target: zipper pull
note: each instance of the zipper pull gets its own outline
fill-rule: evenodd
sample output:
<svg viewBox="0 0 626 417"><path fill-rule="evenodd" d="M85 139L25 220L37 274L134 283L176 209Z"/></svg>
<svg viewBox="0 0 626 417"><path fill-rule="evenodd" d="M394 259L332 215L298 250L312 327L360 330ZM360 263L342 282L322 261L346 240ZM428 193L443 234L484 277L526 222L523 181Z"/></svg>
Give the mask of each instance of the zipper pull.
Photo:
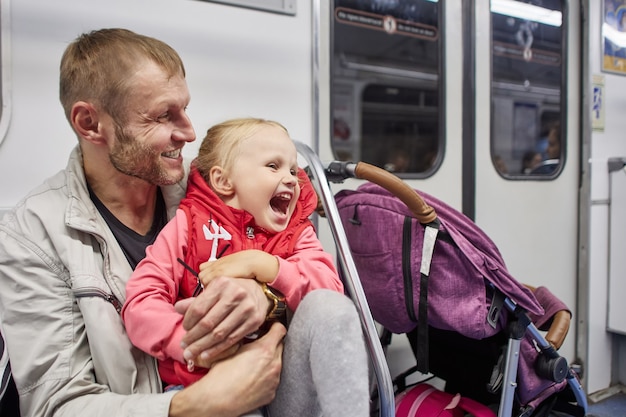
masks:
<svg viewBox="0 0 626 417"><path fill-rule="evenodd" d="M193 292L192 296L195 297L197 296L203 291L204 287L202 283L198 277L197 279L197 284Z"/></svg>
<svg viewBox="0 0 626 417"><path fill-rule="evenodd" d="M254 237L254 231L253 227L249 226L246 229L246 233L248 238L251 239L255 238Z"/></svg>
<svg viewBox="0 0 626 417"><path fill-rule="evenodd" d="M107 301L108 301L113 305L117 312L118 313L120 313L122 309L122 305L118 299L113 295L111 294L106 297Z"/></svg>
<svg viewBox="0 0 626 417"><path fill-rule="evenodd" d="M180 258L177 258L177 261L187 269L190 273L196 277L197 281L197 283L192 295L194 298L198 295L203 291L204 287L199 277L199 274L190 266Z"/></svg>

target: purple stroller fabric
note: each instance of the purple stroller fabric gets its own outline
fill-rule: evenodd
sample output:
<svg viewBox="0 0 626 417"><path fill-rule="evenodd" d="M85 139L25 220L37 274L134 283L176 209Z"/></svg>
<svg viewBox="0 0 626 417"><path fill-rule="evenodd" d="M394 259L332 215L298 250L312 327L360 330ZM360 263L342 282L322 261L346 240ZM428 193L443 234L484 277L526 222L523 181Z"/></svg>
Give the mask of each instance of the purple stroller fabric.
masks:
<svg viewBox="0 0 626 417"><path fill-rule="evenodd" d="M529 313L540 316L545 313L530 290L521 284L508 273L500 253L491 239L468 218L461 213L426 193L417 192L434 209L440 222L440 234L448 234L455 244L438 241L435 246L430 268L428 300L429 308L428 312L429 324L439 329L456 331L467 337L480 339L493 335L502 329L490 327L487 320L490 304L488 285L490 283ZM403 221L406 216L413 217L406 205L385 189L373 183L366 183L355 190L343 190L336 194L335 198L356 266L362 276L363 285L374 319L394 333L403 333L414 329L417 323L411 320L406 312L406 297L402 275L402 261ZM418 283L424 234L422 226L416 219L412 225L411 258L411 269ZM414 301L419 301L419 285L413 285Z"/></svg>
<svg viewBox="0 0 626 417"><path fill-rule="evenodd" d="M430 266L428 286L428 324L436 328L454 331L474 339L483 339L502 331L507 322L509 312L503 311L495 326L488 323L491 295L490 286L495 287L518 306L526 310L533 319L544 318L544 310L532 291L511 276L499 251L491 239L469 218L441 201L421 191L416 191L436 212L440 223L438 236L450 238L436 240ZM387 190L373 183L366 183L354 190L342 190L334 196L369 306L375 320L394 333L405 333L414 329L418 323L407 314L406 300L409 299L403 279L403 226L405 217L414 217L405 204ZM532 367L539 354L528 334L522 341L517 394L520 404L535 406L549 395L562 389L566 381L557 384L539 377ZM418 312L420 271L425 226L413 219L411 226L410 261L413 280L412 299Z"/></svg>

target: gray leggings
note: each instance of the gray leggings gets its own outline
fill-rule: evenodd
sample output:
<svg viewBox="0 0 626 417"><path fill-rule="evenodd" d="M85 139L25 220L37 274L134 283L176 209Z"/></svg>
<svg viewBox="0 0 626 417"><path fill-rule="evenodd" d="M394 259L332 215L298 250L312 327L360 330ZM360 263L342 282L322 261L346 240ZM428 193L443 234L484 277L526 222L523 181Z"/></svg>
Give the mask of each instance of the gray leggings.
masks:
<svg viewBox="0 0 626 417"><path fill-rule="evenodd" d="M342 294L328 290L315 290L308 294L299 305L290 323L285 342L281 380L275 400L268 406L270 417L369 417L369 398L368 359L359 317L352 301Z"/></svg>

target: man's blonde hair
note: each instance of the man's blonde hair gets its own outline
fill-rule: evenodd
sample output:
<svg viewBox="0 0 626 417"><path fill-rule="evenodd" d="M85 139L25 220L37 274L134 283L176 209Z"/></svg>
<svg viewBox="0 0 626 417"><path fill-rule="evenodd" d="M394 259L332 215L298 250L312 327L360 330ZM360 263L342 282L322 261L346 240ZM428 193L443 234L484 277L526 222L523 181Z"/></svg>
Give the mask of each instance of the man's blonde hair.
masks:
<svg viewBox="0 0 626 417"><path fill-rule="evenodd" d="M195 163L198 170L207 183L210 183L209 178L209 172L212 166L219 166L228 171L231 167L239 151L240 146L245 140L253 135L264 126L272 126L283 130L288 134L287 129L281 124L274 121L257 118L238 118L225 121L215 125L208 129L207 133L200 146Z"/></svg>
<svg viewBox="0 0 626 417"><path fill-rule="evenodd" d="M99 106L118 121L124 121L126 110L125 105L130 85L129 80L137 68L149 61L156 63L171 77L179 74L185 77L185 70L182 60L175 50L163 42L154 38L138 34L127 29L113 28L94 31L81 35L68 46L63 54L60 66L60 97L66 116L69 121L72 105L78 101L91 102Z"/></svg>

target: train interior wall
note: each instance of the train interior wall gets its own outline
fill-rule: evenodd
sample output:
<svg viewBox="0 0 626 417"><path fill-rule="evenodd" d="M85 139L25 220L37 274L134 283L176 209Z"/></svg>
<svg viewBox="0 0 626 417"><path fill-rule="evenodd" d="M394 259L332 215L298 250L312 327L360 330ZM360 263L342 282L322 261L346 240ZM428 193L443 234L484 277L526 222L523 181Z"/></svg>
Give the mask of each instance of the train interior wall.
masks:
<svg viewBox="0 0 626 417"><path fill-rule="evenodd" d="M611 253L623 256L624 248L610 247L610 234L624 235L624 230L612 230L610 223L611 199L609 184L608 159L626 156L626 143L623 139L623 133L626 129L626 119L624 115L626 108L626 73L608 72L603 69L603 49L602 28L604 17L603 1L588 1L586 5L587 11L584 15L587 20L589 56L588 64L589 101L589 116L592 128L588 130L589 134L588 146L589 150L588 161L581 161L587 164L590 176L589 217L588 229L589 235L589 252L588 275L579 278L581 282L580 288L588 291L588 298L587 332L578 336L587 345L586 370L586 384L588 393L601 392L608 387L618 385L623 387L626 383L626 338L623 331L608 330L607 320L611 309L620 308L615 302L609 304L609 295L611 291L611 272L609 267ZM594 101L594 88L602 93L602 102ZM621 271L621 282L626 278L626 271ZM620 272L613 271L613 277ZM617 190L626 194L626 190ZM612 362L605 359L613 358ZM594 122L598 128L593 128Z"/></svg>
<svg viewBox="0 0 626 417"><path fill-rule="evenodd" d="M0 208L5 210L15 204L20 197L47 177L65 166L70 149L78 143L64 116L58 97L59 62L65 46L82 32L103 27L123 27L162 39L178 50L185 64L191 100L188 110L198 139L185 147L184 156L193 157L208 127L227 118L246 116L264 117L283 122L293 137L311 144L312 129L311 68L311 36L310 1L281 2L295 4L295 15L267 12L197 0L112 0L104 2L25 0L2 0L3 36L10 36L10 41L2 47L7 59L3 60L5 81L4 115L6 122L0 145L0 175L1 181Z"/></svg>
<svg viewBox="0 0 626 417"><path fill-rule="evenodd" d="M102 27L124 27L165 40L180 53L186 65L188 82L192 97L189 112L199 139L186 147L185 156L193 158L206 128L226 118L253 115L277 120L285 124L294 138L313 145L314 140L312 48L313 40L311 1L295 0L296 15L271 13L197 0L181 0L175 3L165 0L110 0L106 2L27 0L2 0L0 12L2 19L2 36L9 36L9 43L3 43L3 117L0 147L0 212L13 206L23 194L45 178L64 167L70 150L77 143L58 102L58 66L61 54L67 43L84 31ZM626 335L607 329L609 282L609 224L610 202L607 163L609 158L626 156L626 141L622 139L626 128L626 75L602 71L602 40L603 2L586 0L583 14L588 32L589 62L585 63L589 85L600 79L604 85L603 130L581 129L581 135L589 139L589 159L581 162L589 169L590 181L587 275L579 277L587 307L586 315L577 319L585 322L584 333L576 335L585 367L585 387L590 394L617 385L626 385Z"/></svg>

